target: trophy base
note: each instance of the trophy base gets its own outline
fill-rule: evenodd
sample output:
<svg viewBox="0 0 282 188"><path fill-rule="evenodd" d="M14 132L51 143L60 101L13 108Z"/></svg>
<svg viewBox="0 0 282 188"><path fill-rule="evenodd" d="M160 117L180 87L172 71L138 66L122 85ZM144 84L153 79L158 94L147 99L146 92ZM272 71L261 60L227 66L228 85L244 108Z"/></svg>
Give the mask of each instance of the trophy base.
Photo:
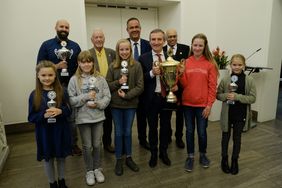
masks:
<svg viewBox="0 0 282 188"><path fill-rule="evenodd" d="M227 100L227 102L226 103L230 105L234 105L235 103L235 101L231 100Z"/></svg>
<svg viewBox="0 0 282 188"><path fill-rule="evenodd" d="M177 101L177 97L173 94L174 93L170 91L168 95L166 96L168 104L169 103L176 103Z"/></svg>
<svg viewBox="0 0 282 188"><path fill-rule="evenodd" d="M95 101L87 101L87 104L90 105L94 105L95 103Z"/></svg>
<svg viewBox="0 0 282 188"><path fill-rule="evenodd" d="M125 85L123 85L123 87L122 85L120 89L125 91L129 90L129 86Z"/></svg>
<svg viewBox="0 0 282 188"><path fill-rule="evenodd" d="M64 76L69 76L69 73L67 72L61 72L61 74L59 75Z"/></svg>
<svg viewBox="0 0 282 188"><path fill-rule="evenodd" d="M56 118L48 118L47 122L50 123L56 123Z"/></svg>

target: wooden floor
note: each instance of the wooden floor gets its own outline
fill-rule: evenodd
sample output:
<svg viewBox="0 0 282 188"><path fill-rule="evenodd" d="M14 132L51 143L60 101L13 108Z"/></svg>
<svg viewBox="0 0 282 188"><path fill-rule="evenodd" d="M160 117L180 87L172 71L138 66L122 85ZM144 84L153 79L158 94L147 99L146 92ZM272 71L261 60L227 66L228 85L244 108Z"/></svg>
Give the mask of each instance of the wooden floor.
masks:
<svg viewBox="0 0 282 188"><path fill-rule="evenodd" d="M172 165L168 167L164 165L159 161L157 167L152 170L148 165L148 161L150 157L150 153L139 147L136 135L136 126L133 127L133 158L140 167L140 172L136 173L131 171L125 165L123 176L119 177L114 174L115 156L102 150L102 165L106 179L105 183L101 184L94 184L98 188L133 188L137 187L160 188L210 187L215 188L237 187L244 188L273 188L282 187L282 121L276 120L259 124L248 132L243 134L242 141L242 148L239 161L240 171L238 175L234 175L224 174L220 168L220 144L221 134L218 122L210 122L208 129L208 147L207 154L211 161L211 166L207 169L203 169L198 162L198 155L196 155L194 170L190 173L184 171L184 164L186 157L186 149L178 149L175 145L175 139L169 146L169 156L172 161ZM11 152L0 177L0 188L45 188L49 187L43 168L43 162L36 162L36 149L33 132L7 135ZM83 158L75 156L67 158L66 167L66 182L70 188L79 188L90 187L85 184L84 174L85 176Z"/></svg>

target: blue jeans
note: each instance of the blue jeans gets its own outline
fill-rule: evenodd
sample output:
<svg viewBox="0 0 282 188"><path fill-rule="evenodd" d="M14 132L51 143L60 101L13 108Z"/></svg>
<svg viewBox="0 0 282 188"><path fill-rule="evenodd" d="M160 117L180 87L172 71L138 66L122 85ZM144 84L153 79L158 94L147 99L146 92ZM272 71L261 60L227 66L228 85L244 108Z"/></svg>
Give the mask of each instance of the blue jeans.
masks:
<svg viewBox="0 0 282 188"><path fill-rule="evenodd" d="M194 142L195 122L197 123L198 142L199 146L199 152L202 153L206 153L207 143L207 134L206 129L208 125L208 119L205 119L202 115L202 113L204 109L204 107L199 107L183 106L185 120L186 130L186 138L187 150L188 156L193 156L195 152L194 149Z"/></svg>
<svg viewBox="0 0 282 188"><path fill-rule="evenodd" d="M131 156L132 152L132 127L135 114L136 110L135 108L124 109L118 108L112 108L112 116L114 124L115 134L115 154L117 159L121 159L123 151L125 152L126 156ZM123 150L123 146L125 147Z"/></svg>
<svg viewBox="0 0 282 188"><path fill-rule="evenodd" d="M87 172L88 171L93 170L100 168L100 149L101 141L103 126L103 121L99 122L86 124L79 124L78 127L80 132L83 150L83 154L86 167Z"/></svg>

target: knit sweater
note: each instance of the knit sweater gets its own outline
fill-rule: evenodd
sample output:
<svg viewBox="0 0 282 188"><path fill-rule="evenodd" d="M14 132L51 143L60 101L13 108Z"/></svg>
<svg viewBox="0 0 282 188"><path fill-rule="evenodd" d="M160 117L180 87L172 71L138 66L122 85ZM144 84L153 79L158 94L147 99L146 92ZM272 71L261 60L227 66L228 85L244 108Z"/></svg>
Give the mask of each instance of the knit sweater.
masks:
<svg viewBox="0 0 282 188"><path fill-rule="evenodd" d="M209 106L211 107L215 100L216 95L217 77L217 71L215 65L210 62L202 55L198 60L194 56L190 56L185 63L185 70L181 78L180 77L180 82L183 88L182 99L182 105L186 106L199 107L204 107Z"/></svg>

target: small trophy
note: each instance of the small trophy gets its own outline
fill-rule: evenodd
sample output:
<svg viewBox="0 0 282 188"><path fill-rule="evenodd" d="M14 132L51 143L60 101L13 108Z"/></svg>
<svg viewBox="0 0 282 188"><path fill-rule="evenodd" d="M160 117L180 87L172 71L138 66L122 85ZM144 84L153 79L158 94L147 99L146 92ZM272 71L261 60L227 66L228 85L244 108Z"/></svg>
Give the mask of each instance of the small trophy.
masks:
<svg viewBox="0 0 282 188"><path fill-rule="evenodd" d="M229 85L229 89L228 87L229 91L230 92L234 92L238 89L238 85L235 83L238 79L238 76L234 75L232 75L231 78L231 83ZM225 103L233 105L235 104L235 101L233 100L227 100L227 102Z"/></svg>
<svg viewBox="0 0 282 188"><path fill-rule="evenodd" d="M162 79L169 88L169 94L166 96L168 104L169 103L175 103L177 102L177 98L173 92L171 90L172 88L177 82L178 77L177 72L177 67L180 62L176 61L171 57L168 57L166 61L160 64L162 71Z"/></svg>
<svg viewBox="0 0 282 188"><path fill-rule="evenodd" d="M128 65L128 62L124 60L121 62L122 69L121 67L121 75L129 76L128 75L128 67L127 69ZM129 88L130 87L126 84L128 83L123 83L120 89L124 91L127 91Z"/></svg>
<svg viewBox="0 0 282 188"><path fill-rule="evenodd" d="M70 59L73 54L73 50L70 50L66 48L67 43L65 42L67 41L61 41L61 44L62 48L58 50L56 49L55 48L55 53L58 59L62 60L63 61L67 61L65 60ZM61 76L69 76L69 73L67 69L62 69L61 74Z"/></svg>
<svg viewBox="0 0 282 188"><path fill-rule="evenodd" d="M97 80L93 75L92 77L90 77L88 81L89 87L89 91L95 91L97 93L96 91L97 89L95 85L95 84ZM91 99L87 101L87 104L91 105L95 104L95 99Z"/></svg>
<svg viewBox="0 0 282 188"><path fill-rule="evenodd" d="M51 100L47 102L47 104L48 108L52 108L56 107L56 101L53 100L56 98L56 94L55 91L50 91L47 93L47 97ZM52 117L49 117L47 120L48 123L56 123L56 118Z"/></svg>

